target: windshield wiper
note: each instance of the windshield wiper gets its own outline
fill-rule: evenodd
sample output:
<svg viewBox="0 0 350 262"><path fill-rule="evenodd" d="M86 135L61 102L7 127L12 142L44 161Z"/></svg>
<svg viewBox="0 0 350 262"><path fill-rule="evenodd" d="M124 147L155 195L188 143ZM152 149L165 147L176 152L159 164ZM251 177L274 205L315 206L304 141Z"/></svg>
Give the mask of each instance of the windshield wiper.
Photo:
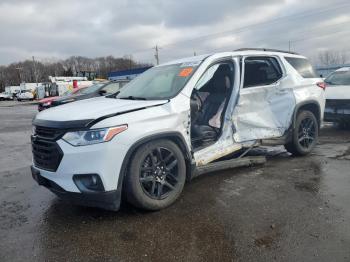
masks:
<svg viewBox="0 0 350 262"><path fill-rule="evenodd" d="M111 98L116 98L117 96L120 92L121 91L118 91L114 93L106 96L104 97Z"/></svg>
<svg viewBox="0 0 350 262"><path fill-rule="evenodd" d="M126 96L128 97L116 97L119 99L136 100L148 100L146 98L142 97L130 96Z"/></svg>

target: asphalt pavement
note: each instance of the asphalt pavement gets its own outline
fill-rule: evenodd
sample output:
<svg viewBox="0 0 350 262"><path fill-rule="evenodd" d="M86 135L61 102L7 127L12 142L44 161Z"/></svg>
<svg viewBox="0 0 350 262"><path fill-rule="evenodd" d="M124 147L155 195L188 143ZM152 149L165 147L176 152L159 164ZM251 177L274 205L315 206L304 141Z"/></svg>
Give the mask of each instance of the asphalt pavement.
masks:
<svg viewBox="0 0 350 262"><path fill-rule="evenodd" d="M187 184L180 199L169 208L158 212L145 212L124 204L119 212L112 212L70 205L62 201L46 189L37 185L31 177L30 171L31 157L30 137L31 131L31 121L36 113L36 106L26 103L13 105L0 103L0 261L269 261L350 261L350 131L337 129L330 125L323 128L318 146L310 156L297 158L292 157L281 148L261 148L256 153L266 155L268 159L267 164L263 166L236 169L204 175Z"/></svg>

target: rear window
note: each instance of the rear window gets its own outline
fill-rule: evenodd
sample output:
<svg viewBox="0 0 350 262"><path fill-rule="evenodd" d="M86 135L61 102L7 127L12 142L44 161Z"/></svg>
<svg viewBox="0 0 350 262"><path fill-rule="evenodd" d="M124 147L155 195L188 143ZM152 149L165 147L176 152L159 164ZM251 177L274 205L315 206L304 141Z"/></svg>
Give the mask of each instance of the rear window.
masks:
<svg viewBox="0 0 350 262"><path fill-rule="evenodd" d="M350 70L348 71L337 71L329 75L325 80L326 83L332 85L350 85Z"/></svg>
<svg viewBox="0 0 350 262"><path fill-rule="evenodd" d="M290 65L295 69L297 70L300 75L304 78L318 78L318 77L311 64L308 60L304 58L286 57L285 58Z"/></svg>

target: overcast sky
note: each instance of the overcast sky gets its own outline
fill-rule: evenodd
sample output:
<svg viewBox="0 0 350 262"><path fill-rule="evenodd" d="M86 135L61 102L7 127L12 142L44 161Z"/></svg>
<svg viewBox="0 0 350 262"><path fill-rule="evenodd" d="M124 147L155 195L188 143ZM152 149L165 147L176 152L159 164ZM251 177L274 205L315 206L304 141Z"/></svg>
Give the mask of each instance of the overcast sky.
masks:
<svg viewBox="0 0 350 262"><path fill-rule="evenodd" d="M288 49L289 41L293 50L314 58L319 50L334 49L349 51L350 33L350 1L314 0L195 0L184 1L174 0L131 0L62 0L58 1L36 0L0 0L0 64L7 64L35 56L40 60L55 58L65 58L72 55L79 55L91 57L112 55L117 56L131 55L138 61L154 63L154 52L151 48L157 44L161 47L160 52L161 62L181 57L218 51L228 51L242 47L262 47Z"/></svg>

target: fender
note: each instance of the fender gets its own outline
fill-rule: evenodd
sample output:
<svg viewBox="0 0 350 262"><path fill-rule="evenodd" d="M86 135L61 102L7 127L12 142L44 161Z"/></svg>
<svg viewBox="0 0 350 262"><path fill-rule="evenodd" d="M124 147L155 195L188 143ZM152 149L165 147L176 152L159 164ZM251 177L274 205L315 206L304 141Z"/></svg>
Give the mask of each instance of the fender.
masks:
<svg viewBox="0 0 350 262"><path fill-rule="evenodd" d="M321 118L322 120L321 113L321 108L318 102L319 101L313 100L306 100L296 105L294 110L293 117L292 126L291 124L292 129L294 129L298 111L304 106L311 105L313 105L317 107L319 112L317 116L316 114L316 117L319 122L319 128L321 124Z"/></svg>

